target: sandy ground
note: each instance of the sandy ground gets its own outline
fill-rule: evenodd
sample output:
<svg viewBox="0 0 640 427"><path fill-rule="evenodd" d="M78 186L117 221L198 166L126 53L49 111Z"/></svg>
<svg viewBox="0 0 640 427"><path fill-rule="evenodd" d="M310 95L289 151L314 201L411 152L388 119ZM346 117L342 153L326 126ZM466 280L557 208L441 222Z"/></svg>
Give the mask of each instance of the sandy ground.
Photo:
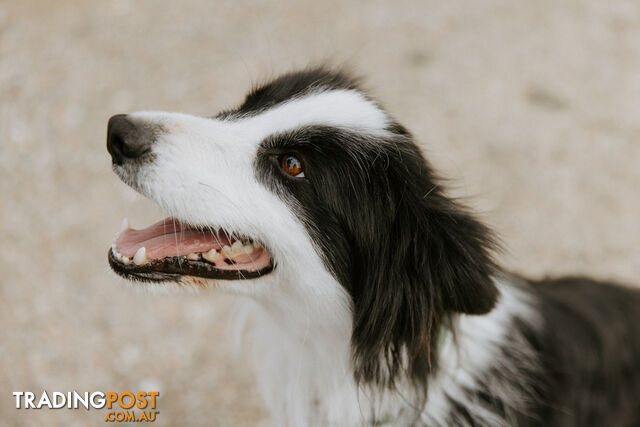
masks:
<svg viewBox="0 0 640 427"><path fill-rule="evenodd" d="M268 425L266 413L243 360L232 356L224 325L233 299L218 295L151 296L126 287L107 270L106 250L124 215L139 227L163 216L156 207L134 195L112 174L104 140L107 120L112 114L142 109L163 109L207 115L237 103L251 84L295 67L325 60L347 65L368 77L367 86L419 138L432 162L453 179L454 193L467 199L501 235L506 251L499 257L506 267L537 277L550 273L582 273L640 284L640 3L633 1L411 1L387 2L295 1L66 1L0 1L0 308L0 425L82 426L103 424L104 411L16 411L10 391L160 390L158 425L213 426Z"/></svg>

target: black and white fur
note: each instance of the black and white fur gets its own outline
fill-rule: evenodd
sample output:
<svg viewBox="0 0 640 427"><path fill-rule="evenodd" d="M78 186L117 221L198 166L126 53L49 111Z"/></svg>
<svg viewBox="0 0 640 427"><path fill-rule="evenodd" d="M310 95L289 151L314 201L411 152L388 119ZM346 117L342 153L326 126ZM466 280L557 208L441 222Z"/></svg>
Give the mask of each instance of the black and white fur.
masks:
<svg viewBox="0 0 640 427"><path fill-rule="evenodd" d="M411 134L360 89L357 82L343 73L320 68L287 74L253 90L240 107L209 118L162 112L137 112L128 116L134 123L159 129L147 160L113 167L122 179L185 223L218 225L260 239L270 251L276 265L273 273L245 281L222 281L183 277L180 283L221 289L243 295L238 321L253 360L258 383L276 425L301 426L419 425L443 426L640 426L640 293L628 289L581 278L567 278L533 283L501 271L492 259L494 241L489 230L455 200L447 197L437 176L416 145ZM291 152L303 161L305 178L287 176L273 159Z"/></svg>

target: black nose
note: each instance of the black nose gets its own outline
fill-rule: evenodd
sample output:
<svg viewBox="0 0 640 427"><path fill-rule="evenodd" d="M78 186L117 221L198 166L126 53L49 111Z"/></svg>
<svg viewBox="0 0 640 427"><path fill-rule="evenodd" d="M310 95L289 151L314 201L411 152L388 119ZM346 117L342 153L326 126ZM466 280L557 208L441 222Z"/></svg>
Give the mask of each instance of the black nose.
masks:
<svg viewBox="0 0 640 427"><path fill-rule="evenodd" d="M137 124L133 122L124 114L113 115L109 120L107 132L107 149L111 156L113 164L122 165L125 161L138 158L149 151L155 139L155 133L152 126L147 124Z"/></svg>

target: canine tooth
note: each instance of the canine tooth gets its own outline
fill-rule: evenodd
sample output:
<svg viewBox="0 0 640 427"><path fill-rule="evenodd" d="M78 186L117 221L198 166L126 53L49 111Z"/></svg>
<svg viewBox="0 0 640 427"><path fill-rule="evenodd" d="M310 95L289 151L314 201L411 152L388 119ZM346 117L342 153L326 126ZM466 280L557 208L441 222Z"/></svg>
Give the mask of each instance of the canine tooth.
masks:
<svg viewBox="0 0 640 427"><path fill-rule="evenodd" d="M116 244L114 241L111 246L111 249L114 254L118 251L116 249Z"/></svg>
<svg viewBox="0 0 640 427"><path fill-rule="evenodd" d="M228 245L224 245L221 251L222 253L223 254L228 256L232 251L231 247Z"/></svg>
<svg viewBox="0 0 640 427"><path fill-rule="evenodd" d="M119 252L115 251L114 254L114 256L118 261L122 261L122 256Z"/></svg>
<svg viewBox="0 0 640 427"><path fill-rule="evenodd" d="M187 259L196 261L200 259L199 254L193 253L189 253L186 257Z"/></svg>
<svg viewBox="0 0 640 427"><path fill-rule="evenodd" d="M128 257L124 256L122 256L122 262L127 265L131 263L131 261Z"/></svg>
<svg viewBox="0 0 640 427"><path fill-rule="evenodd" d="M121 226L120 232L121 232L129 228L129 223L128 218L125 217L122 221Z"/></svg>
<svg viewBox="0 0 640 427"><path fill-rule="evenodd" d="M133 258L133 262L137 265L143 265L147 263L146 250L147 249L143 246L138 249L135 254Z"/></svg>
<svg viewBox="0 0 640 427"><path fill-rule="evenodd" d="M202 255L204 259L210 262L213 262L223 257L213 248L207 252L203 253Z"/></svg>
<svg viewBox="0 0 640 427"><path fill-rule="evenodd" d="M247 243L249 244L244 245L242 249L244 253L249 254L253 252L254 248L254 247L251 243Z"/></svg>

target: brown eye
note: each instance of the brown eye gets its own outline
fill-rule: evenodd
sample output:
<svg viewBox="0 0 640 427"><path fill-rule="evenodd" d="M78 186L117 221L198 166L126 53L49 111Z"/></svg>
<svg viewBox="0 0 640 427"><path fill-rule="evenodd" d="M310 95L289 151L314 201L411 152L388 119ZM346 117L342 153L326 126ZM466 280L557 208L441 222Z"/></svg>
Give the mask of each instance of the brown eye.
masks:
<svg viewBox="0 0 640 427"><path fill-rule="evenodd" d="M282 156L280 164L282 169L289 175L300 178L304 177L304 174L301 161L296 157L287 153L286 155Z"/></svg>

